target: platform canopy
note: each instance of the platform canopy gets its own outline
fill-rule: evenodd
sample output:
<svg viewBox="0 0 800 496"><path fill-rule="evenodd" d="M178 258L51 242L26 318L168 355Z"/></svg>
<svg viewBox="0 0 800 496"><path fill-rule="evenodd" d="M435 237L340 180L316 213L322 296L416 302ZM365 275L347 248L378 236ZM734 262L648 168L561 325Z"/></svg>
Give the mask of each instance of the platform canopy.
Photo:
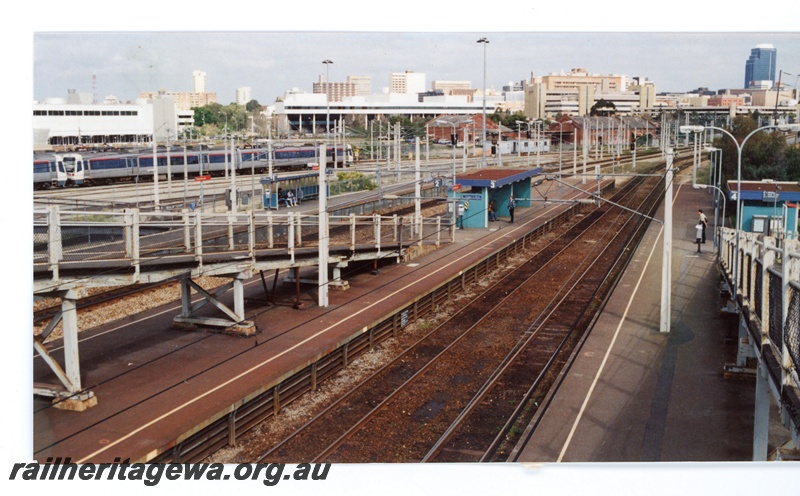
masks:
<svg viewBox="0 0 800 496"><path fill-rule="evenodd" d="M769 180L763 180L759 181L741 181L741 190L742 200L758 200L772 202L776 201L781 202L800 202L800 185L796 182L781 182ZM727 182L728 190L728 198L735 201L735 197L738 188L737 181L731 180Z"/></svg>
<svg viewBox="0 0 800 496"><path fill-rule="evenodd" d="M541 168L528 169L487 168L463 175L456 176L456 184L464 186L477 187L491 189L499 188L522 181L541 174Z"/></svg>

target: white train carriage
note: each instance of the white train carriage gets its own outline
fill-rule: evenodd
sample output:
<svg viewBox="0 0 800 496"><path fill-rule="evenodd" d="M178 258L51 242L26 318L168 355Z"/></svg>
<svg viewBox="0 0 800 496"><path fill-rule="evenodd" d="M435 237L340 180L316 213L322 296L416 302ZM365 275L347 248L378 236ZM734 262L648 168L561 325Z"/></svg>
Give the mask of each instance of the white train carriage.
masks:
<svg viewBox="0 0 800 496"><path fill-rule="evenodd" d="M86 165L84 158L81 154L73 153L68 153L60 156L56 155L57 167L56 165L57 177L61 173L62 167L66 175L66 184L82 185L85 179Z"/></svg>
<svg viewBox="0 0 800 496"><path fill-rule="evenodd" d="M71 153L65 154L54 154L46 158L34 158L33 171L35 188L63 187L71 183L79 184L83 184L85 164L81 154Z"/></svg>
<svg viewBox="0 0 800 496"><path fill-rule="evenodd" d="M134 154L109 154L111 155L84 156L85 163L84 172L84 184L88 185L95 184L109 184L114 182L136 178L138 175L138 157Z"/></svg>
<svg viewBox="0 0 800 496"><path fill-rule="evenodd" d="M274 171L306 169L310 163L318 163L318 148L313 146L288 147L273 148L270 162L267 149L251 149L228 151L221 150L187 151L173 149L169 151L163 150L157 152L156 161L159 177L164 177L168 174L175 178L182 178L185 173L190 176L202 174L221 175L232 167L244 174L252 172L261 173L267 170L271 162ZM34 189L73 185L109 184L114 182L152 180L154 173L153 154L145 151L138 153L83 154L77 153L53 154L46 157L34 157ZM351 145L340 146L328 148L328 167L349 167L354 162Z"/></svg>
<svg viewBox="0 0 800 496"><path fill-rule="evenodd" d="M56 175L56 161L51 158L38 158L34 157L33 168L33 177L35 189L49 188L55 186L63 187L66 182L66 173L63 174L63 178L60 183Z"/></svg>

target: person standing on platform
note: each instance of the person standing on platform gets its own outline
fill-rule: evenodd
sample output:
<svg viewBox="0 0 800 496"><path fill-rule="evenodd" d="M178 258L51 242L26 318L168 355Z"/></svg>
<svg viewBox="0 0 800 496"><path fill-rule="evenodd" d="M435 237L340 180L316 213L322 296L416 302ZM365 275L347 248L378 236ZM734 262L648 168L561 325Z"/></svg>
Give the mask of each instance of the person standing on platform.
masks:
<svg viewBox="0 0 800 496"><path fill-rule="evenodd" d="M511 195L509 200L508 209L510 216L510 223L513 223L514 221L515 201L513 195Z"/></svg>
<svg viewBox="0 0 800 496"><path fill-rule="evenodd" d="M699 220L696 226L696 235L697 253L701 253L701 245L704 241L703 240L704 224L700 221Z"/></svg>
<svg viewBox="0 0 800 496"><path fill-rule="evenodd" d="M708 223L706 215L704 214L702 209L698 209L699 218L699 222L703 225L702 232L702 244L706 243L706 230Z"/></svg>

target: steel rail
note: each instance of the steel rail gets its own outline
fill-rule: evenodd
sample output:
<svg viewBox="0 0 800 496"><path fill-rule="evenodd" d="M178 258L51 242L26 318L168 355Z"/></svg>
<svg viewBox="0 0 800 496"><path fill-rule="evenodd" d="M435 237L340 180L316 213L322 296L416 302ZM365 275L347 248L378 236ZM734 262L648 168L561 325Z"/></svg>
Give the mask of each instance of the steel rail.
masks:
<svg viewBox="0 0 800 496"><path fill-rule="evenodd" d="M488 312L479 320L461 334L445 348L407 379L380 403L342 434L321 453L316 456L315 460L322 459L341 445L373 416L379 412L381 407L401 392L441 357L445 355L447 351L467 337L471 331L501 308L502 303L515 294L525 284L521 284L494 306L493 312ZM303 431L332 411L360 389L365 388L393 365L400 362L405 356L414 351L416 347L427 340L429 336L435 333L445 326L447 321L413 344L393 361L372 374L361 384L355 387L293 433L261 457L262 461L268 458L291 440L302 434ZM484 296L495 293L498 287L502 287L512 275L521 269L518 269L497 282L475 299L480 300ZM546 261L524 280L530 280L552 263L554 263L555 257L549 256ZM563 241L563 239L556 239L547 245L550 246ZM453 315L448 321L456 319L458 315ZM563 251L567 247L561 247L558 251ZM547 246L540 251L545 252ZM510 288L504 287L505 292Z"/></svg>
<svg viewBox="0 0 800 496"><path fill-rule="evenodd" d="M396 398L421 377L423 372L428 370L440 360L445 359L447 352L458 343L454 343L435 357L391 394L377 405L366 415L315 458L312 462L319 462L328 458L363 427L368 422L382 411L384 406L388 405L390 401ZM555 255L515 288L509 295L515 294L523 289L535 279L538 273L559 260ZM491 311L487 312L487 316L493 315L497 312L503 312L503 305L509 298L503 298ZM574 246L582 236L578 235L573 238L563 249L559 250L559 254ZM486 321L485 317L471 327L467 332L483 329L478 325ZM595 219L590 227L583 230L582 234L589 232L599 219Z"/></svg>
<svg viewBox="0 0 800 496"><path fill-rule="evenodd" d="M77 305L77 312L85 311L97 306L120 299L131 297L143 292L159 288L177 282L177 279L120 287L105 291L80 299ZM61 305L58 304L35 311L33 315L33 321L34 325L53 317L61 310Z"/></svg>
<svg viewBox="0 0 800 496"><path fill-rule="evenodd" d="M530 414L536 419L527 426L521 437L517 441L517 447L523 439L527 442L531 438L542 415L549 407L553 399L555 392L559 390L566 376L566 372L571 368L577 355L584 345L589 333L583 333L579 341L571 352L558 376L549 387L544 403L534 404L536 411ZM511 423L516 423L526 406L530 404L537 384L534 383L507 423L501 432L509 432ZM636 228L638 233L628 242L628 246L638 244L644 232L644 220L640 219L641 226ZM491 447L487 450L481 460L493 455L490 451L496 448L502 440L499 433ZM506 461L516 461L519 454L515 448L509 455ZM650 211L654 212L660 203L657 198L652 204ZM599 307L604 307L611 294L610 290ZM623 267L628 265L630 258L623 262ZM593 324L589 323L587 329L591 328ZM616 286L618 280L611 283ZM593 323L597 318L597 315L592 319ZM614 269L612 266L609 277Z"/></svg>
<svg viewBox="0 0 800 496"><path fill-rule="evenodd" d="M449 441L458 428L462 426L477 407L486 397L494 386L500 381L516 361L538 337L538 334L571 295L570 294L584 279L590 271L598 266L601 255L589 250L580 264L553 296L546 306L544 311L523 335L510 354L500 363L487 380L431 448L421 462L430 462L440 453L445 443ZM525 398L529 396L532 388L539 383L548 372L570 338L572 333L566 332L540 372L526 395L515 410L515 414L520 410L520 406L526 403ZM511 423L509 419L479 461L484 461L494 449L498 438L504 436ZM600 250L602 254L611 248L610 244L624 233L621 227ZM586 300L582 311L577 315L583 315L599 289L598 286ZM622 217L624 213L616 211L615 219ZM629 188L628 194L635 194ZM609 232L605 230L604 235Z"/></svg>
<svg viewBox="0 0 800 496"><path fill-rule="evenodd" d="M384 373L414 351L420 345L427 341L438 332L446 323L455 319L459 315L453 315L447 320L411 344L391 361L372 373L359 384L340 397L333 403L320 412L307 422L301 426L279 443L259 457L259 460L264 460L295 437L302 434L305 429L312 425L361 389L366 387L369 382L374 380ZM489 295L499 287L510 277L512 277L516 270L493 284L473 299L477 300L484 296ZM539 251L545 251L548 247L557 243L560 239L554 239ZM456 337L456 341L461 340L464 335L473 327L479 323L477 321L472 327ZM541 265L537 271L541 270L545 265ZM484 315L481 321L489 316ZM448 347L452 345L456 343L452 343Z"/></svg>
<svg viewBox="0 0 800 496"><path fill-rule="evenodd" d="M494 455L497 449L506 438L511 430L531 401L541 383L550 371L549 369L558 357L555 353L552 358L526 392L519 404L495 438L479 461L483 462ZM609 280L618 276L615 270L621 259L617 258L610 268L606 271L606 275L594 291L591 297L586 303L585 311L595 300L601 289L610 281L612 285L616 282ZM624 252L632 243L637 243L640 238L636 233L642 229L644 221L639 218L638 226L634 225L633 237L626 242L620 251ZM561 354L571 335L566 334L556 353ZM657 191L654 187L648 198L643 201L642 205L652 201L651 199ZM563 367L571 365L570 361L574 359L574 355L567 357ZM578 346L581 346L587 333L583 332L580 337ZM634 216L630 216L625 224L632 222L637 223ZM616 234L615 238L622 234L622 229ZM627 265L627 258L622 265Z"/></svg>

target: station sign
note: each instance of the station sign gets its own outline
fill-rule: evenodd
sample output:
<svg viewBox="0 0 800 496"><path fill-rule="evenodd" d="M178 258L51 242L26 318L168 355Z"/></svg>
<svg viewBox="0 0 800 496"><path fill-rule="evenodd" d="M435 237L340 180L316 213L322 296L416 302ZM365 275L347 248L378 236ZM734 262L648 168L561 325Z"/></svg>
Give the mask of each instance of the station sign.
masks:
<svg viewBox="0 0 800 496"><path fill-rule="evenodd" d="M211 176L209 175L199 175L194 178L195 181L200 182L205 181L209 181L211 178Z"/></svg>

